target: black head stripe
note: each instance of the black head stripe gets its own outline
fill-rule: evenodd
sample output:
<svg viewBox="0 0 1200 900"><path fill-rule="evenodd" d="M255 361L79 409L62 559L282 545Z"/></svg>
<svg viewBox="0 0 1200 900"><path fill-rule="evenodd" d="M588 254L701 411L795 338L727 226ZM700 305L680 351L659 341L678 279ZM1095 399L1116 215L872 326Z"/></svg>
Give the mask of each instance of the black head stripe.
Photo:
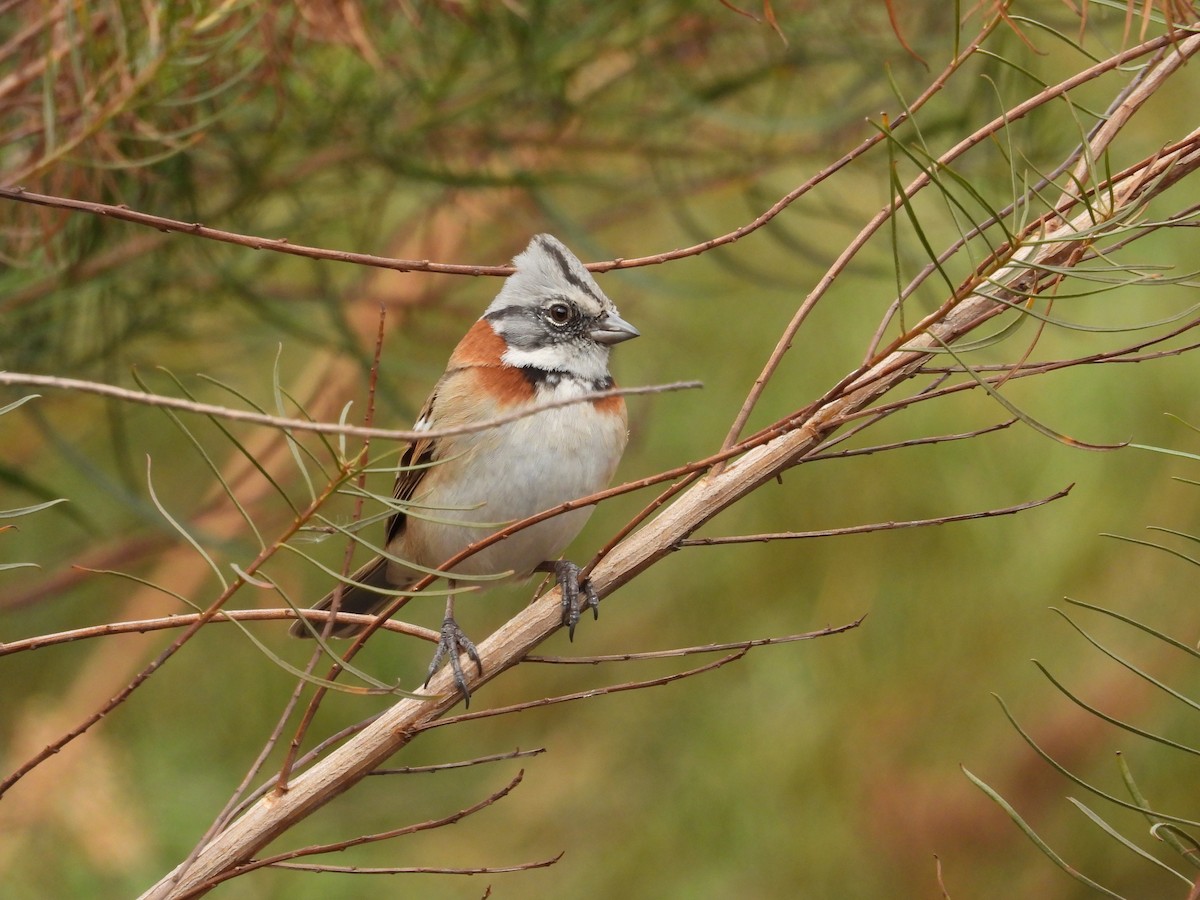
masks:
<svg viewBox="0 0 1200 900"><path fill-rule="evenodd" d="M584 292L603 306L603 299L597 295L593 288L575 272L571 263L557 246L545 240L540 240L539 245L542 249L555 259L559 266L563 276L566 281Z"/></svg>

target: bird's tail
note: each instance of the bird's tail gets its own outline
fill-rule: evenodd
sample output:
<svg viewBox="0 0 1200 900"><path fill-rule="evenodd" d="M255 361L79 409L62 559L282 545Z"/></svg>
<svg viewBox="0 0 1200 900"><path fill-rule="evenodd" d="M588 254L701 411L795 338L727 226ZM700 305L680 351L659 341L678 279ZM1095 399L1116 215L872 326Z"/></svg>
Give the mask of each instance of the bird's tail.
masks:
<svg viewBox="0 0 1200 900"><path fill-rule="evenodd" d="M375 588L388 589L404 588L388 583L386 559L377 557L352 574L351 579L356 583L343 585L338 610L346 613L371 614L381 609L395 596L379 593ZM349 638L361 633L367 626L356 623L344 622L338 619L329 634L336 638ZM289 634L294 637L308 638L313 636L303 620L298 620L290 627ZM311 608L319 610L327 610L331 608L335 591L331 592ZM312 622L313 626L318 632L322 631L324 622Z"/></svg>

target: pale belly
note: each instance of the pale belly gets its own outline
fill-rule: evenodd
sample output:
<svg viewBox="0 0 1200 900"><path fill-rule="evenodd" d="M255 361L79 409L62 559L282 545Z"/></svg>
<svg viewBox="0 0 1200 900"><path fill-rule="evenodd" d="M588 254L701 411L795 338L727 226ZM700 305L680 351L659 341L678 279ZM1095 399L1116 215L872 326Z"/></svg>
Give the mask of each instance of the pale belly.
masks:
<svg viewBox="0 0 1200 900"><path fill-rule="evenodd" d="M625 443L625 426L584 406L550 411L458 441L457 457L444 464L447 471L424 492L419 489L413 499L427 509L410 512L400 546L393 546L391 551L424 567L435 568L473 542L502 529L505 525L605 488L610 482ZM452 566L453 571L467 575L496 575L511 570L513 578L526 578L544 561L557 559L582 528L593 510L591 506L570 511L522 530ZM411 576L413 570L391 563L388 578L395 583Z"/></svg>

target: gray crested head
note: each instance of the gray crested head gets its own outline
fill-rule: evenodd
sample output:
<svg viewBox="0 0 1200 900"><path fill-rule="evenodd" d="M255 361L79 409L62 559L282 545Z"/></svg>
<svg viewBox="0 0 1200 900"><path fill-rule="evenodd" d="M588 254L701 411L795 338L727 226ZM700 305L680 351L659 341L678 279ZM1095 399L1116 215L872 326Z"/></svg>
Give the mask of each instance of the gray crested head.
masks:
<svg viewBox="0 0 1200 900"><path fill-rule="evenodd" d="M590 273L573 253L554 236L539 233L513 261L516 271L509 277L483 316L509 345L503 359L511 365L553 371L569 371L586 378L598 379L606 376L609 346L639 336L638 330L621 318L615 305L603 292Z"/></svg>

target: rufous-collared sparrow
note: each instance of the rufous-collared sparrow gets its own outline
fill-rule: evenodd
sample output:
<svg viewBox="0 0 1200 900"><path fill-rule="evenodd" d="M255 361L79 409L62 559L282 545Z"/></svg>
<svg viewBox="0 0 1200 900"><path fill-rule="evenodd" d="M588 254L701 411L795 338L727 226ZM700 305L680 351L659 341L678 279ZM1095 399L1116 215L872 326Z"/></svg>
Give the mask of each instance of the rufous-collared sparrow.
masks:
<svg viewBox="0 0 1200 900"><path fill-rule="evenodd" d="M351 576L352 584L340 586L339 612L372 613L387 605L396 594L379 594L376 589L402 591L467 547L509 523L601 490L609 484L627 442L627 410L621 396L613 396L552 408L474 433L416 440L403 452L393 493L403 508L389 518L385 556L377 556ZM513 260L515 268L492 303L457 346L415 425L415 431L432 431L483 422L521 409L610 389L614 383L608 369L610 346L640 335L619 313L580 261L557 238L541 233ZM476 649L454 620L454 576L511 575L524 580L537 571L554 572L563 590L563 621L573 630L584 605L596 612L597 601L589 583L579 584L579 567L558 558L591 515L591 506L566 512L519 531L454 565L439 647L428 672L431 677L443 657L448 657L460 688L470 700L458 655L464 652L482 669ZM360 625L334 622L331 635L348 638L364 630ZM290 628L294 636L311 636L310 626L301 619ZM313 608L330 609L335 589Z"/></svg>

